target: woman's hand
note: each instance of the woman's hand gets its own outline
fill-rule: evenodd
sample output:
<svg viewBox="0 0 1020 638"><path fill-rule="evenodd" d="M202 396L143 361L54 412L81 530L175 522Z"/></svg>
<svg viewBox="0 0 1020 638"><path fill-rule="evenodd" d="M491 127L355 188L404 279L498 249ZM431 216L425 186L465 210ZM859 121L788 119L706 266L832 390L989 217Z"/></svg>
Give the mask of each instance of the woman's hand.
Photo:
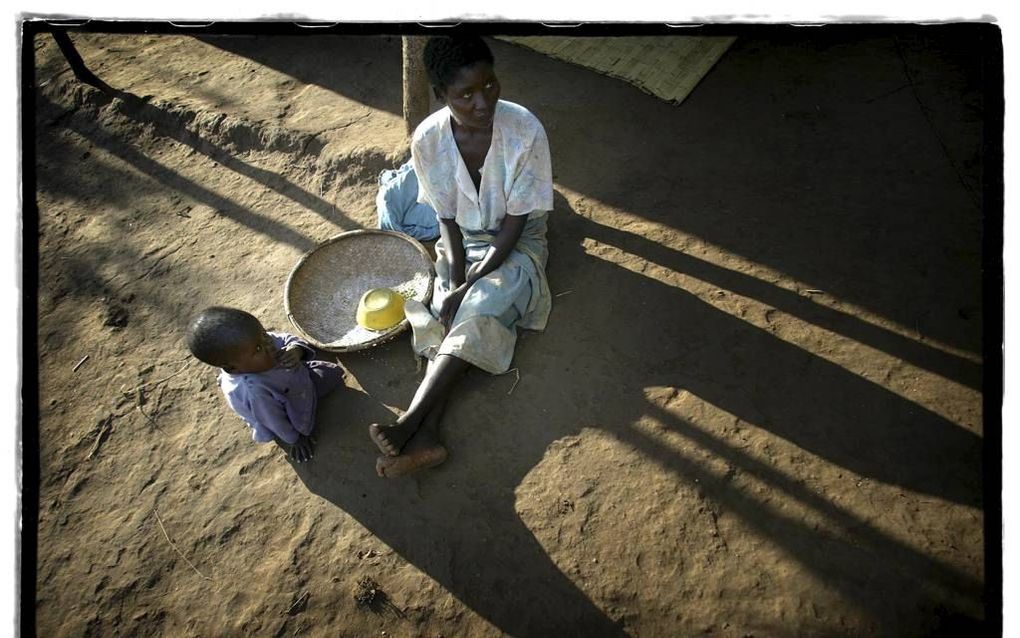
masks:
<svg viewBox="0 0 1020 638"><path fill-rule="evenodd" d="M493 241L482 258L465 269L465 282L468 286L497 270L513 250L522 234L529 215L505 216L502 224Z"/></svg>
<svg viewBox="0 0 1020 638"><path fill-rule="evenodd" d="M452 290L443 302L440 308L439 315L439 319L447 332L449 332L452 322L456 315L459 308L468 289L468 284L461 284Z"/></svg>
<svg viewBox="0 0 1020 638"><path fill-rule="evenodd" d="M483 261L477 261L469 266L466 272L465 281L470 281L473 274L477 273L481 269Z"/></svg>

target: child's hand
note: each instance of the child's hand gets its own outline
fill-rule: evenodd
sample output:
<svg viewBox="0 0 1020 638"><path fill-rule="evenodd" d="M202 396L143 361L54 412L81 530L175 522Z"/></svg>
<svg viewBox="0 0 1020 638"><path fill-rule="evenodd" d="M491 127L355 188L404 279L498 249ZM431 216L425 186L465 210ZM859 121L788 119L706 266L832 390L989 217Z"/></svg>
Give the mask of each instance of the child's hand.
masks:
<svg viewBox="0 0 1020 638"><path fill-rule="evenodd" d="M298 463L302 463L313 458L313 452L315 444L314 438L300 434L298 440L290 446L288 453L288 457Z"/></svg>
<svg viewBox="0 0 1020 638"><path fill-rule="evenodd" d="M292 344L276 352L276 359L278 364L286 368L293 368L301 361L303 354L302 347Z"/></svg>

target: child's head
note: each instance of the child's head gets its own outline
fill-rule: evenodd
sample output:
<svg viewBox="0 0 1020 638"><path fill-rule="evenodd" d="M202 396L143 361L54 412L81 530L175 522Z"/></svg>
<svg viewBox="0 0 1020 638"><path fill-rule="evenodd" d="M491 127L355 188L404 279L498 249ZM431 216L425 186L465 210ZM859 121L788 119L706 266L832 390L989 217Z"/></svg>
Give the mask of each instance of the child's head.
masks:
<svg viewBox="0 0 1020 638"><path fill-rule="evenodd" d="M221 368L228 373L239 374L265 372L275 366L273 342L257 318L246 312L237 309L222 307L209 307L199 313L188 326L186 338L189 349L194 356L205 363Z"/></svg>

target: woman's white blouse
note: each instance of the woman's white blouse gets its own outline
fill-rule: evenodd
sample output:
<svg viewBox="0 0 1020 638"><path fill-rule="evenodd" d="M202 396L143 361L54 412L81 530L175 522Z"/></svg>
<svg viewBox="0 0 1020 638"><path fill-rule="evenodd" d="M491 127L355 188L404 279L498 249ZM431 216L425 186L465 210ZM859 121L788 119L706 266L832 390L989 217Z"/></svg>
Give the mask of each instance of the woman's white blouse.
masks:
<svg viewBox="0 0 1020 638"><path fill-rule="evenodd" d="M491 144L482 166L480 187L476 189L454 139L449 108L445 107L428 116L416 129L411 143L412 161L419 182L418 201L430 205L441 219L455 219L460 227L469 231L498 231L504 215L521 215L553 209L553 185L548 139L540 122L530 111L515 103L499 100L495 109Z"/></svg>

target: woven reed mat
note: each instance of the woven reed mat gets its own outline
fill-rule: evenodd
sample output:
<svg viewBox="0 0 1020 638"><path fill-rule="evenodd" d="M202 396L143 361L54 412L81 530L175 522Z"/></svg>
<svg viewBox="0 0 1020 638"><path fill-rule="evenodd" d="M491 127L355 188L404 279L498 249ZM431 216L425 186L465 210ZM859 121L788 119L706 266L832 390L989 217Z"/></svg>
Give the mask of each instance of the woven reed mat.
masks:
<svg viewBox="0 0 1020 638"><path fill-rule="evenodd" d="M669 36L575 37L523 36L519 37L501 36L499 39L524 46L558 59L579 65L618 79L624 80L661 99L679 104L685 99L736 39L735 37Z"/></svg>

